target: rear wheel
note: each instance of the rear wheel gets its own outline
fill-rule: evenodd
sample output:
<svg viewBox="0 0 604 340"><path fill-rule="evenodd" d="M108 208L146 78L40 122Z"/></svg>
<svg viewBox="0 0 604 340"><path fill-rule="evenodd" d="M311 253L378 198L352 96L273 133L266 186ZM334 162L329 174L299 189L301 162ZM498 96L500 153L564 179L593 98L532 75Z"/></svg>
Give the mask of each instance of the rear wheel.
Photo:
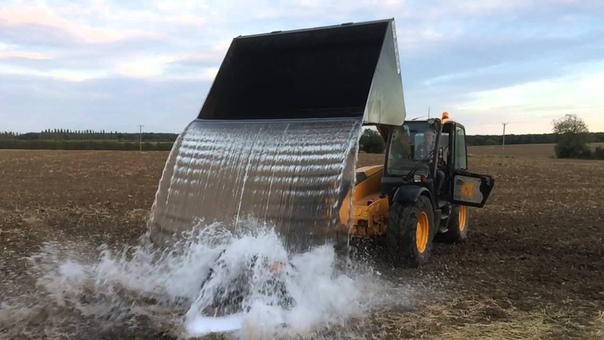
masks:
<svg viewBox="0 0 604 340"><path fill-rule="evenodd" d="M461 243L467 241L467 235L469 223L469 209L465 206L455 205L452 209L448 222L447 231L443 233L438 235L438 239L444 242L449 243Z"/></svg>
<svg viewBox="0 0 604 340"><path fill-rule="evenodd" d="M388 226L386 236L386 245L390 261L393 265L401 267L418 267L426 263L429 259L432 247L432 242L435 232L433 209L430 200L425 196L421 195L414 204L404 203L394 203L390 209Z"/></svg>

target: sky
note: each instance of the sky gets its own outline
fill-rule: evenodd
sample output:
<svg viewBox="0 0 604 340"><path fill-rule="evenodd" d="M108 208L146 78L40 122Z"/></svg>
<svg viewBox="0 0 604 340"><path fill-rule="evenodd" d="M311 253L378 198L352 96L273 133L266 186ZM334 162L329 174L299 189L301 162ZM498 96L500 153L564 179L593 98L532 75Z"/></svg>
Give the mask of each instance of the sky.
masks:
<svg viewBox="0 0 604 340"><path fill-rule="evenodd" d="M0 131L30 132L57 128L137 132L141 123L144 131L179 133L196 117L233 37L242 35L389 18L395 18L407 115L409 119L427 115L438 116L444 111L465 125L468 134L502 134L502 123L507 123L506 134L547 133L552 131L552 121L568 114L578 114L587 124L591 132L604 131L604 0L452 0L432 1L378 0L334 1L304 0L209 1L117 0L41 1L0 0Z"/></svg>

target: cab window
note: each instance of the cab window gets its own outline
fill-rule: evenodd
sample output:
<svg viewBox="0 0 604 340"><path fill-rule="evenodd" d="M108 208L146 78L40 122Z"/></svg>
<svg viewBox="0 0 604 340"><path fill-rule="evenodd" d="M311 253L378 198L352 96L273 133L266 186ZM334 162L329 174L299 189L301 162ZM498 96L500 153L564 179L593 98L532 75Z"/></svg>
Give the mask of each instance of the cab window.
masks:
<svg viewBox="0 0 604 340"><path fill-rule="evenodd" d="M467 170L467 151L466 144L465 131L461 126L456 126L455 131L455 161L456 169L460 169Z"/></svg>
<svg viewBox="0 0 604 340"><path fill-rule="evenodd" d="M387 173L393 175L405 175L415 168L421 163L427 163L431 159L426 159L428 151L434 149L434 146L430 147L425 147L426 138L426 134L428 130L434 131L439 128L424 121L411 122L407 122L402 126L395 128L392 133L389 141L388 148L387 168L386 169ZM430 149L427 151L424 149Z"/></svg>

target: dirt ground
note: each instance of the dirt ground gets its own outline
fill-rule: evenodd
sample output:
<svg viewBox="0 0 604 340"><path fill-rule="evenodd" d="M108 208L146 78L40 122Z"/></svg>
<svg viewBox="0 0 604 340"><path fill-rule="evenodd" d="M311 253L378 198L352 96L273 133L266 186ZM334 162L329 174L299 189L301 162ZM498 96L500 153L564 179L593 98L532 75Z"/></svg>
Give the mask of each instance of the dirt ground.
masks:
<svg viewBox="0 0 604 340"><path fill-rule="evenodd" d="M436 244L429 264L421 269L409 270L384 269L385 275L393 280L420 283L428 287L408 310L376 310L374 317L375 338L425 338L464 339L468 338L541 339L557 338L604 339L604 214L604 182L598 177L603 173L604 161L554 160L551 155L526 146L505 158L489 155L484 147L470 147L470 166L472 171L494 175L497 183L487 206L482 209L472 209L468 243L455 245ZM93 244L134 244L145 230L145 224L168 152L42 151L0 151L0 248L2 252L0 263L0 301L33 289L25 272L28 265L24 257L36 252L44 241L86 241ZM382 161L379 155L360 154L359 166ZM7 331L0 328L0 337Z"/></svg>

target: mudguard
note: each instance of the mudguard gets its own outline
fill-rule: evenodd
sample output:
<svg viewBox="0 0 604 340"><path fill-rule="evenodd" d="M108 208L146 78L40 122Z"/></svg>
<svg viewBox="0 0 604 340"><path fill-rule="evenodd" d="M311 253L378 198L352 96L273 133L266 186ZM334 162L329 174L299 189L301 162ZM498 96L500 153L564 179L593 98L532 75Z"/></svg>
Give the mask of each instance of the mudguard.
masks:
<svg viewBox="0 0 604 340"><path fill-rule="evenodd" d="M429 198L431 202L432 200L431 194L427 188L415 185L406 185L398 188L392 198L392 203L396 202L399 203L415 203L419 197L421 195L425 193Z"/></svg>

